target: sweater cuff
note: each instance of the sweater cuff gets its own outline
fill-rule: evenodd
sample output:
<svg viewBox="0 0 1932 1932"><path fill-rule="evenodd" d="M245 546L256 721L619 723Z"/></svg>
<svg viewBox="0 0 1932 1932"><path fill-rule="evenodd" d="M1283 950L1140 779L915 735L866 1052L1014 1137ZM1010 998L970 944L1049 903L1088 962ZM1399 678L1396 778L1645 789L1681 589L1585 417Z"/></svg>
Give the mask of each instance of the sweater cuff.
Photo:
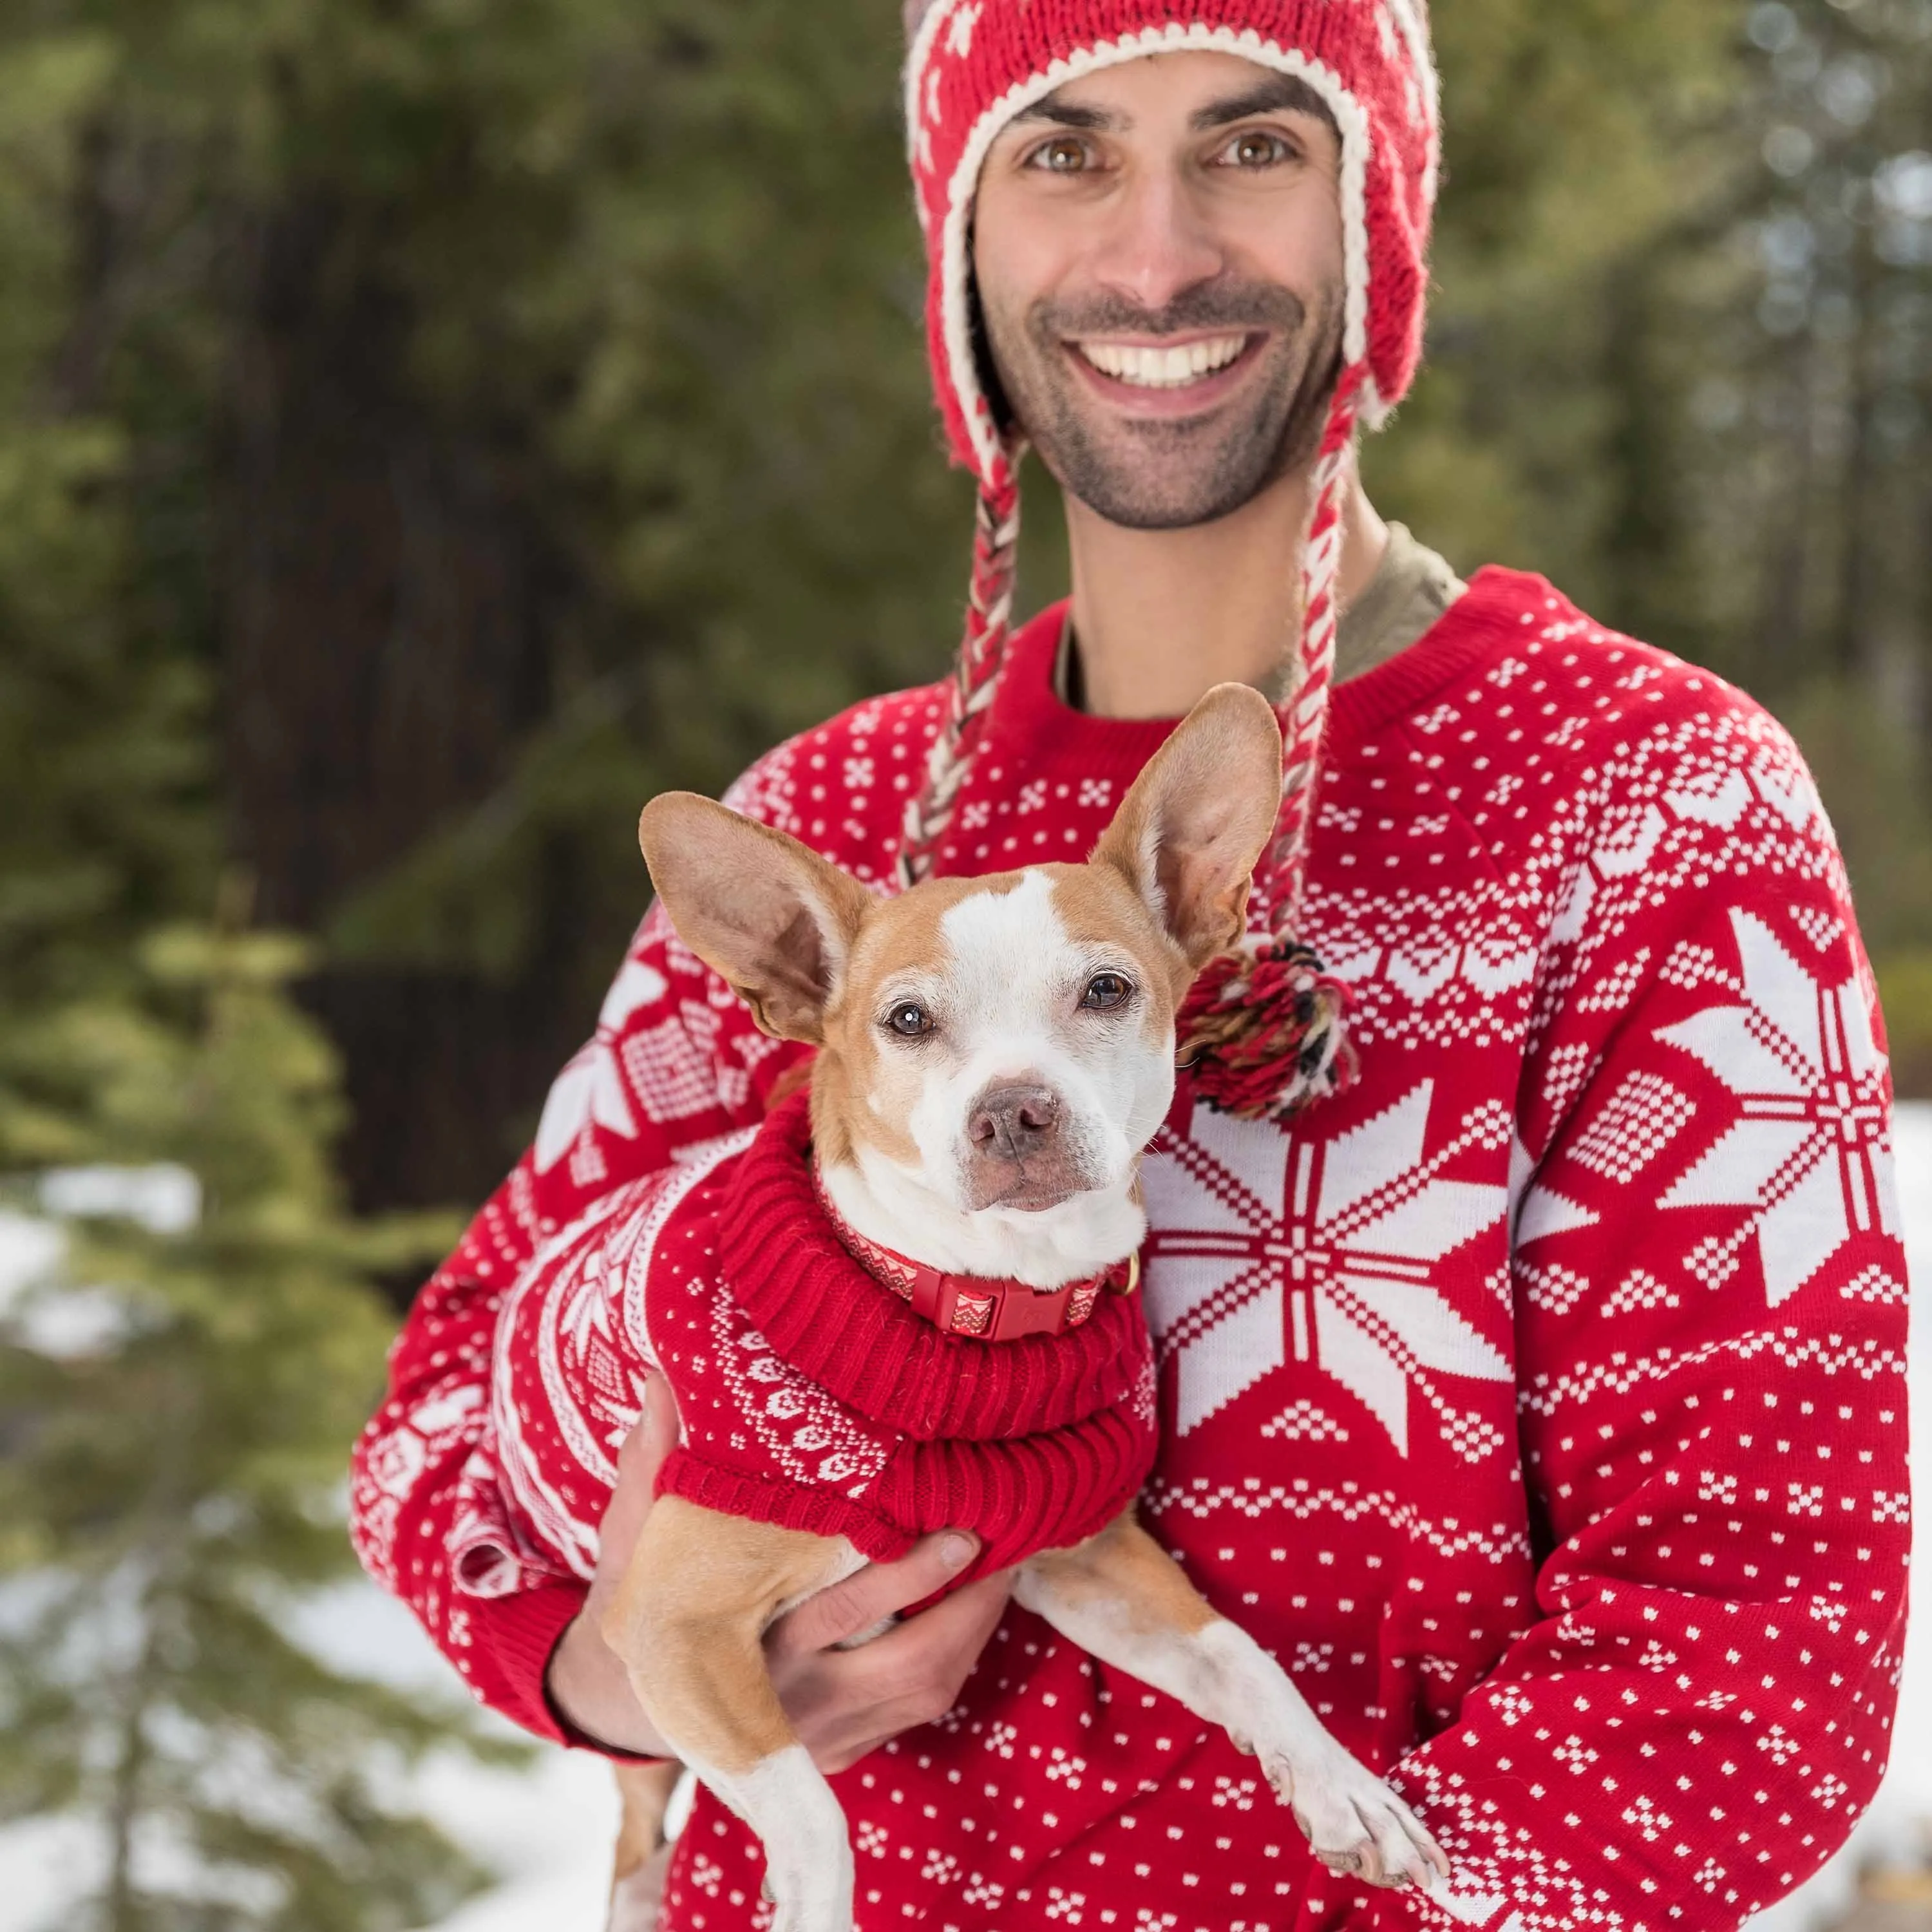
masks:
<svg viewBox="0 0 1932 1932"><path fill-rule="evenodd" d="M545 1682L549 1660L558 1642L586 1601L586 1589L579 1582L558 1582L496 1598L472 1600L466 1606L470 1645L483 1668L472 1671L472 1682L491 1684L498 1694L487 1700L520 1726L550 1742L564 1744L573 1742L549 1703Z"/></svg>
<svg viewBox="0 0 1932 1932"><path fill-rule="evenodd" d="M552 1698L548 1682L549 1664L566 1631L583 1607L588 1594L580 1583L560 1582L494 1600L484 1600L470 1606L471 1645L494 1666L490 1674L500 1693L491 1702L503 1714L545 1740L621 1762L654 1763L668 1760L610 1745L577 1727Z"/></svg>

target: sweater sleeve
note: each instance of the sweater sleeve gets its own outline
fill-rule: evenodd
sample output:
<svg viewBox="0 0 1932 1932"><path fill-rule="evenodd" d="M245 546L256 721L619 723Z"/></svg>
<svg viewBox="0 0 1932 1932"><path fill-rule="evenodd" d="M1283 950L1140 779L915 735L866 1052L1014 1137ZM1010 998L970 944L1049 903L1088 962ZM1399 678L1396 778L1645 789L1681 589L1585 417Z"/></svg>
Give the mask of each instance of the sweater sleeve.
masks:
<svg viewBox="0 0 1932 1932"><path fill-rule="evenodd" d="M1298 1928L1465 1925L1518 1932L1585 1926L1628 1932L1732 1928L1804 1880L1844 1841L1885 1769L1903 1641L1908 1544L1904 1263L1888 1136L1890 1095L1881 1022L1832 831L1795 747L1764 714L1720 686L1606 770L1594 813L1565 860L1522 1104L1513 1261L1520 1443L1538 1569L1528 1622L1448 1727L1407 1756L1394 1774L1456 1864L1447 1899L1393 1895L1324 1878L1304 1903Z"/></svg>
<svg viewBox="0 0 1932 1932"><path fill-rule="evenodd" d="M732 990L685 949L659 908L646 916L605 998L593 1037L561 1072L550 1091L532 1144L418 1295L391 1352L386 1396L356 1446L351 1473L351 1533L364 1568L407 1604L479 1700L543 1737L562 1741L542 1688L548 1654L584 1600L584 1585L518 1543L503 1501L489 1420L488 1387L497 1312L504 1294L526 1270L582 1262L560 1234L614 1220L603 1207L697 1144L756 1123L775 1079L802 1052L760 1035ZM783 795L772 772L775 754L729 795L738 808L771 820Z"/></svg>

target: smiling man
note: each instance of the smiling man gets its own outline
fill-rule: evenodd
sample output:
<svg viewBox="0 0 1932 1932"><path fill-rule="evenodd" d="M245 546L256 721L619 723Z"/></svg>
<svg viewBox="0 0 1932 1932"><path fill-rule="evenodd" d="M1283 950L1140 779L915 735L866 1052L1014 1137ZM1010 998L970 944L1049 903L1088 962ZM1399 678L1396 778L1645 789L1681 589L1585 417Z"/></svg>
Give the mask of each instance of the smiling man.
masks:
<svg viewBox="0 0 1932 1932"><path fill-rule="evenodd" d="M761 760L731 800L876 884L1083 856L1174 718L1223 679L1268 691L1282 716L1286 799L1240 957L1212 966L1190 1000L1178 1098L1144 1169L1162 1454L1142 1511L1208 1598L1279 1657L1342 1742L1394 1780L1454 1860L1450 1886L1396 1896L1318 1865L1246 1759L1166 1700L1060 1644L984 1575L856 1650L836 1648L977 1561L970 1539L942 1536L803 1605L770 1634L772 1673L798 1734L836 1780L858 1851L860 1926L1237 1932L1395 1926L1728 1929L1808 1875L1843 1839L1883 1768L1903 1624L1906 1543L1904 1287L1882 1032L1832 830L1790 740L1720 681L1595 624L1540 579L1490 567L1468 581L1368 503L1354 449L1406 394L1418 361L1440 130L1421 0L937 0L911 9L906 93L911 164L930 262L929 338L940 412L980 500L965 642L946 683L870 700ZM630 1551L677 1420L661 1389L594 1372L612 1324L649 1349L630 1296L655 1236L653 1176L706 1172L798 1064L652 914L521 1162L412 1311L356 1465L357 1542L485 1700L547 1737L648 1755L658 1741L598 1636L595 1610ZM760 1925L758 1850L738 1822L701 1798L664 1889L673 1932ZM1066 498L1073 594L1016 632L1010 626L1021 450L1030 442ZM586 1356L546 1416L492 1398L491 1350L506 1306L535 1295L575 1310L559 1342ZM498 1442L527 1427L563 1431L607 1487L541 1499L548 1562L498 1465ZM748 1439L806 1461L846 1453L746 1360L727 1364Z"/></svg>

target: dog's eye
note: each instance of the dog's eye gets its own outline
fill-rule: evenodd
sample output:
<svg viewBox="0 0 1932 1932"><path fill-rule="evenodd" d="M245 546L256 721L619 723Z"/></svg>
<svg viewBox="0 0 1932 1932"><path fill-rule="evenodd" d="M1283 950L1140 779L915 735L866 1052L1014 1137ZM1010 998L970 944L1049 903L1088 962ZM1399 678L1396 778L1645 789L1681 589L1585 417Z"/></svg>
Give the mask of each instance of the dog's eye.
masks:
<svg viewBox="0 0 1932 1932"><path fill-rule="evenodd" d="M1133 988L1124 976L1118 973L1104 972L1096 975L1088 984L1082 1003L1084 1009L1107 1011L1120 1006L1130 996Z"/></svg>
<svg viewBox="0 0 1932 1932"><path fill-rule="evenodd" d="M891 1030L902 1036L910 1038L922 1037L932 1030L934 1024L928 1011L916 1002L904 1001L894 1006L886 1016L886 1023Z"/></svg>

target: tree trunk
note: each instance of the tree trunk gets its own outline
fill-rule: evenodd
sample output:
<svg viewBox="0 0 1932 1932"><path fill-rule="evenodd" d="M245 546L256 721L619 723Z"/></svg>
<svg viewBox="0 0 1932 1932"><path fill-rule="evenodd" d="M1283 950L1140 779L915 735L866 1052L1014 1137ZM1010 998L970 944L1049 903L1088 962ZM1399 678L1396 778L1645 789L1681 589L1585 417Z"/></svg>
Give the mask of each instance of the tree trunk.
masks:
<svg viewBox="0 0 1932 1932"><path fill-rule="evenodd" d="M1766 668L1766 682L1775 691L1789 691L1803 683L1806 670L1812 523L1815 514L1816 361L1818 352L1814 334L1808 328L1790 343L1786 367L1778 374L1790 407L1788 471L1783 500L1772 502L1768 518L1781 525L1779 538L1770 548L1766 560L1758 656Z"/></svg>
<svg viewBox="0 0 1932 1932"><path fill-rule="evenodd" d="M488 794L552 702L548 641L574 588L536 512L538 464L512 438L446 427L407 377L411 314L379 277L379 236L344 208L315 196L290 202L260 216L247 249L226 462L224 714L232 848L254 872L262 922L319 933L350 895ZM305 994L342 1052L353 1118L342 1162L357 1208L473 1203L493 1186L512 1156L501 1123L528 1115L586 1022L545 997L553 962L539 956L503 985L469 974L322 966ZM552 896L538 930L568 932L575 905L568 868L546 868Z"/></svg>
<svg viewBox="0 0 1932 1932"><path fill-rule="evenodd" d="M1863 683L1875 701L1880 701L1881 655L1874 630L1874 615L1882 605L1874 577L1880 566L1879 546L1873 541L1875 418L1879 382L1875 280L1868 238L1861 238L1856 248L1850 294L1857 311L1855 325L1846 343L1848 441L1835 506L1840 528L1839 580L1834 635L1836 666L1843 676Z"/></svg>

